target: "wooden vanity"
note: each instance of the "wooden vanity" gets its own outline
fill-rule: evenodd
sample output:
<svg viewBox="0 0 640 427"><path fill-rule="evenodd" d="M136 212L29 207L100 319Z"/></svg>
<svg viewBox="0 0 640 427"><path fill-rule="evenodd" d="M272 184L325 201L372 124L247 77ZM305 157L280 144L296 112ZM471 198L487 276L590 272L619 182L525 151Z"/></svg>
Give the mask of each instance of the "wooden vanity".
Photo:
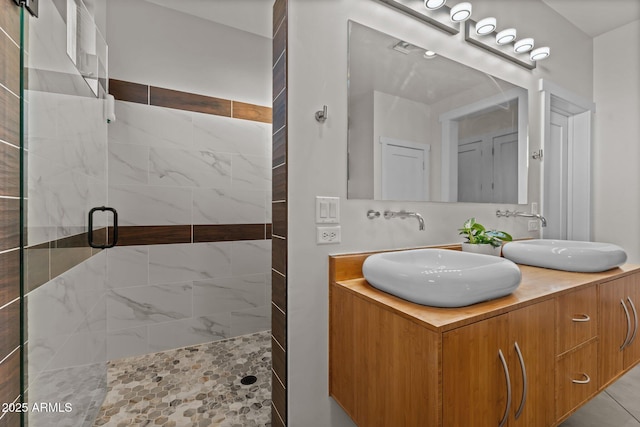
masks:
<svg viewBox="0 0 640 427"><path fill-rule="evenodd" d="M521 286L510 296L462 308L437 308L418 305L379 291L368 284L362 274L362 262L373 253L330 256L329 392L359 427L513 426L538 427L555 426L640 361L640 333L638 329L640 302L640 266L628 265L601 273L575 273L523 266Z"/></svg>

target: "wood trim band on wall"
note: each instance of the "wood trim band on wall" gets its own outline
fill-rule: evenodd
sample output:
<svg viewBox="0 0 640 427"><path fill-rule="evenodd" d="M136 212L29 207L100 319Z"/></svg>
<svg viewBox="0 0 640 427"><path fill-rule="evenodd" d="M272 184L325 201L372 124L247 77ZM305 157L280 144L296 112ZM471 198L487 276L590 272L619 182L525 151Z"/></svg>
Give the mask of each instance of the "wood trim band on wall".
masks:
<svg viewBox="0 0 640 427"><path fill-rule="evenodd" d="M271 239L271 224L216 224L208 225L120 226L117 246L149 245L190 243L225 242ZM89 247L86 232L75 235L25 248L25 292L30 292L101 251L102 250ZM19 271L15 265L17 256L19 265L19 255L18 250L4 254L0 252L0 267L12 268L14 277L19 281ZM14 297L19 287L13 292L3 286L8 279L0 280L0 308L3 300ZM99 234L101 230L97 230L93 234Z"/></svg>
<svg viewBox="0 0 640 427"><path fill-rule="evenodd" d="M288 211L287 207L288 183L287 153L288 149L287 110L287 88L288 66L287 58L288 0L276 0L273 7L273 63L272 86L273 90L272 129L272 219L273 227L272 254L272 427L285 427L288 423L288 412L287 317L288 280L287 276L288 230Z"/></svg>
<svg viewBox="0 0 640 427"><path fill-rule="evenodd" d="M21 399L21 358L20 265L20 126L20 35L20 8L11 0L0 0L0 78L0 403L10 403ZM0 427L12 427L20 424L20 414L16 412L0 413Z"/></svg>
<svg viewBox="0 0 640 427"><path fill-rule="evenodd" d="M188 111L267 123L272 123L272 108L254 104L185 92L115 79L109 79L109 92L117 100Z"/></svg>

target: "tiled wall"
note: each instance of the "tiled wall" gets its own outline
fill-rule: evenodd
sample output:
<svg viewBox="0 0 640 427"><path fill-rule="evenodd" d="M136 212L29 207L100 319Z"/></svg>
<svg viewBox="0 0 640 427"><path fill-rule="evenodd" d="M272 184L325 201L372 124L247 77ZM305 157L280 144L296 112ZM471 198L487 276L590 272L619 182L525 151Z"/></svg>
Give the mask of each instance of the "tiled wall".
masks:
<svg viewBox="0 0 640 427"><path fill-rule="evenodd" d="M0 88L0 404L15 401L20 396L20 311L19 294L20 290L19 253L19 235L20 157L19 153L20 107L19 95L20 91L19 10L12 0L0 0ZM14 427L19 425L19 413L0 413L0 427Z"/></svg>
<svg viewBox="0 0 640 427"><path fill-rule="evenodd" d="M287 425L287 225L287 125L287 50L288 0L276 0L273 9L273 90L272 183L272 216L273 220L272 255L272 353L273 357L272 400L272 423L274 427Z"/></svg>
<svg viewBox="0 0 640 427"><path fill-rule="evenodd" d="M212 341L270 329L271 173L271 108L111 79L110 91L116 98L116 121L109 125L109 204L118 210L120 227L118 247L108 250L108 358L112 359Z"/></svg>
<svg viewBox="0 0 640 427"><path fill-rule="evenodd" d="M250 241L117 247L108 251L109 294L107 304L108 322L108 358L113 359L203 343L270 329L270 278L268 274L271 244L269 240Z"/></svg>
<svg viewBox="0 0 640 427"><path fill-rule="evenodd" d="M28 402L51 402L62 401L72 404L73 410L70 414L29 412L29 427L57 425L83 425L85 418L93 420L106 393L106 347L107 343L106 312L106 252L103 251L66 271L45 284L30 292L27 297L28 317Z"/></svg>

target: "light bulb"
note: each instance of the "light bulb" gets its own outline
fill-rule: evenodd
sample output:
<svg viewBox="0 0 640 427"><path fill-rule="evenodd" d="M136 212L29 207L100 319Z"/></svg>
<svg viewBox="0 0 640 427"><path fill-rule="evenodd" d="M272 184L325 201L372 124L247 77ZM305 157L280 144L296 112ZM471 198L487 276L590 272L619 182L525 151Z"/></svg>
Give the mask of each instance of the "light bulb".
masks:
<svg viewBox="0 0 640 427"><path fill-rule="evenodd" d="M438 9L443 6L446 2L446 0L424 0L424 4L425 8L432 10Z"/></svg>
<svg viewBox="0 0 640 427"><path fill-rule="evenodd" d="M492 17L488 17L478 21L475 26L477 36L478 35L486 35L491 33L495 30L497 25L496 18Z"/></svg>
<svg viewBox="0 0 640 427"><path fill-rule="evenodd" d="M496 36L496 43L500 45L508 44L509 43L513 42L516 38L517 33L515 28L511 28L500 31Z"/></svg>
<svg viewBox="0 0 640 427"><path fill-rule="evenodd" d="M542 47L540 48L534 49L530 54L530 58L532 61L536 61L540 60L545 59L550 56L550 48L548 47Z"/></svg>
<svg viewBox="0 0 640 427"><path fill-rule="evenodd" d="M514 46L514 52L518 53L522 53L530 51L534 46L534 39L532 38L525 38L516 42Z"/></svg>
<svg viewBox="0 0 640 427"><path fill-rule="evenodd" d="M470 18L472 11L472 7L471 3L467 2L463 2L457 4L453 6L450 12L450 17L452 21L457 22L461 22L466 20Z"/></svg>

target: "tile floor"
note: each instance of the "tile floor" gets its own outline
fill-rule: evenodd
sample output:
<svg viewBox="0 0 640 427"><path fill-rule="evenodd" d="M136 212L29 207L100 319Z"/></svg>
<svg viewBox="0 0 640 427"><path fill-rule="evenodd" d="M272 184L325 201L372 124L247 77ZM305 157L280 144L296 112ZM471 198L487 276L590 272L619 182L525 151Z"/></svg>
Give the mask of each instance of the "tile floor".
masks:
<svg viewBox="0 0 640 427"><path fill-rule="evenodd" d="M126 426L201 427L207 426L226 427L261 427L270 426L271 400L271 343L270 332L266 331L215 342L113 361L108 366L108 392L94 426L122 427ZM247 385L242 384L240 380L249 375L256 376L257 382Z"/></svg>
<svg viewBox="0 0 640 427"><path fill-rule="evenodd" d="M613 384L580 409L558 427L640 427L640 364Z"/></svg>

